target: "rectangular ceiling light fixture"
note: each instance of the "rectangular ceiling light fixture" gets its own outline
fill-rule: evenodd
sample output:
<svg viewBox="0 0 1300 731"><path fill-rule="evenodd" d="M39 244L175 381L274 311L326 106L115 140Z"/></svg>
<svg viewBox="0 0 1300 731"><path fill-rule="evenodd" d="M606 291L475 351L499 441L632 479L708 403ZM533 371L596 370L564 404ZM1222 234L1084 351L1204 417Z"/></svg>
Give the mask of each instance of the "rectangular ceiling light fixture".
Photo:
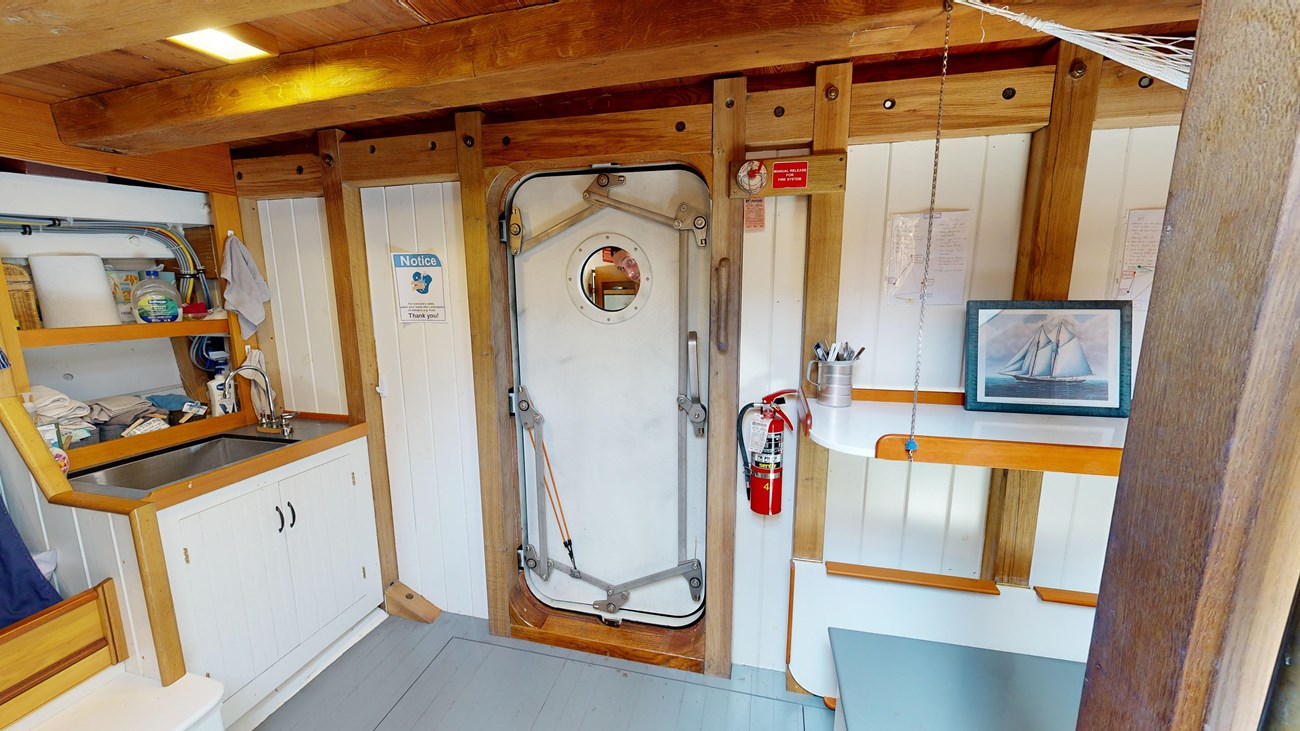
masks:
<svg viewBox="0 0 1300 731"><path fill-rule="evenodd" d="M169 40L203 53L230 62L235 62L274 55L273 51L263 49L242 40L223 30L212 28L170 37Z"/></svg>

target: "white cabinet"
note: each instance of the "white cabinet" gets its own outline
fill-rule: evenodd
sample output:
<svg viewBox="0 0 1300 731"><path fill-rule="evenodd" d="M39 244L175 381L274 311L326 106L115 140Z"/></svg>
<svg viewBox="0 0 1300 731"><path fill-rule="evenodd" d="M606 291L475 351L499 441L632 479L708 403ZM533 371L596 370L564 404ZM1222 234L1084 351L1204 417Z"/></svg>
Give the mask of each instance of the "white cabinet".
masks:
<svg viewBox="0 0 1300 731"><path fill-rule="evenodd" d="M382 600L373 507L365 439L350 442L160 512L160 523L187 670L219 680L225 685L223 719L230 725L378 606Z"/></svg>

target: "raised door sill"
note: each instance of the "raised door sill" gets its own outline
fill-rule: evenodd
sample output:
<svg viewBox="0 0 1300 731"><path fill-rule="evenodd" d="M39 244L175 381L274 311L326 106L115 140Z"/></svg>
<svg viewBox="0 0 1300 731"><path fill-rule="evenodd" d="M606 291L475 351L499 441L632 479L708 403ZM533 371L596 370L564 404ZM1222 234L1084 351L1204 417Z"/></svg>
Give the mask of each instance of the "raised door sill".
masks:
<svg viewBox="0 0 1300 731"><path fill-rule="evenodd" d="M1128 419L1113 418L969 411L958 405L921 403L918 408L916 425L918 448L914 456L915 461L975 466L1108 475L1117 475ZM911 403L854 401L849 407L833 408L810 402L812 417L810 439L830 449L854 455L898 460L907 458L905 447L910 424Z"/></svg>

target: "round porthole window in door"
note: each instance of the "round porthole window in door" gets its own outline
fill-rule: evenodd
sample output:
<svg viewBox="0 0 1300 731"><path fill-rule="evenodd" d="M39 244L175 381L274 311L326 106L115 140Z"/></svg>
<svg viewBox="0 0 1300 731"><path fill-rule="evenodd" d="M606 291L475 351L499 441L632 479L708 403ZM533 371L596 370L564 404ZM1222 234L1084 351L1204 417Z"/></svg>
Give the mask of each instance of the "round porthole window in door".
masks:
<svg viewBox="0 0 1300 731"><path fill-rule="evenodd" d="M612 324L625 321L640 312L648 301L652 280L650 263L644 251L628 237L615 233L602 233L591 236L577 246L569 260L566 286L574 305L584 316L598 323Z"/></svg>

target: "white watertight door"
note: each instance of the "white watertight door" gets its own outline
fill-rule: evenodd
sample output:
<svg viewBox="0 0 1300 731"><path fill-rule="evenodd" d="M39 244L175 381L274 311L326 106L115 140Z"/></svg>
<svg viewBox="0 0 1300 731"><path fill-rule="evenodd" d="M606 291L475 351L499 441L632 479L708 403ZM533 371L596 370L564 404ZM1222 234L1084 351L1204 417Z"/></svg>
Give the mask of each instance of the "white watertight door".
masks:
<svg viewBox="0 0 1300 731"><path fill-rule="evenodd" d="M704 606L706 428L700 384L707 381L708 306L708 190L699 177L686 169L539 177L518 186L512 202L523 228L513 261L518 394L529 402L517 411L528 584L536 596L553 607L668 626L683 626L699 618ZM673 224L685 220L687 233ZM571 539L572 559L563 541Z"/></svg>

